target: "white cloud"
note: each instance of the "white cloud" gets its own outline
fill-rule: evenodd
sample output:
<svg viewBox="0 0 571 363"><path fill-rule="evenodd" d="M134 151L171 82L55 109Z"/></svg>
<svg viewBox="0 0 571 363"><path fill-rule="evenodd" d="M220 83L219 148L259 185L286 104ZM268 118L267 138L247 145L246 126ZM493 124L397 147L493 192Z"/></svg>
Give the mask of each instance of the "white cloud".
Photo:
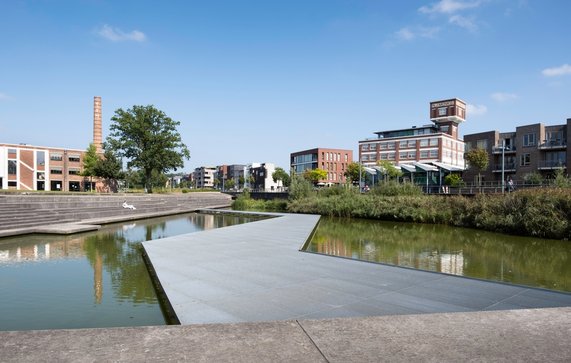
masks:
<svg viewBox="0 0 571 363"><path fill-rule="evenodd" d="M440 29L441 28L435 27L415 27L411 29L410 27L406 27L401 29L395 33L396 37L400 40L406 41L410 41L416 38L427 38L431 39L436 37Z"/></svg>
<svg viewBox="0 0 571 363"><path fill-rule="evenodd" d="M571 65L567 64L563 64L562 66L543 69L542 71L543 76L552 77L558 76L567 75L571 74Z"/></svg>
<svg viewBox="0 0 571 363"><path fill-rule="evenodd" d="M494 92L496 93L492 93L491 96L495 101L500 102L505 102L517 99L517 95L516 94L500 92Z"/></svg>
<svg viewBox="0 0 571 363"><path fill-rule="evenodd" d="M477 116L483 115L487 113L487 107L484 105L479 105L467 104L467 115L468 117L472 115Z"/></svg>
<svg viewBox="0 0 571 363"><path fill-rule="evenodd" d="M449 23L453 24L466 29L471 32L475 32L478 30L478 26L475 24L474 20L460 15L454 15L449 18Z"/></svg>
<svg viewBox="0 0 571 363"><path fill-rule="evenodd" d="M467 1L447 0L442 0L436 3L433 3L429 6L423 6L418 9L421 13L430 14L436 13L447 14L452 14L462 10L479 7L482 2L481 0L465 2Z"/></svg>
<svg viewBox="0 0 571 363"><path fill-rule="evenodd" d="M411 40L415 38L415 33L414 35L413 31L406 27L401 29L395 33L398 39L407 41Z"/></svg>
<svg viewBox="0 0 571 363"><path fill-rule="evenodd" d="M127 33L118 28L114 28L106 24L97 31L97 34L106 39L110 40L114 42L126 41L145 42L146 38L145 34L137 30L132 31Z"/></svg>

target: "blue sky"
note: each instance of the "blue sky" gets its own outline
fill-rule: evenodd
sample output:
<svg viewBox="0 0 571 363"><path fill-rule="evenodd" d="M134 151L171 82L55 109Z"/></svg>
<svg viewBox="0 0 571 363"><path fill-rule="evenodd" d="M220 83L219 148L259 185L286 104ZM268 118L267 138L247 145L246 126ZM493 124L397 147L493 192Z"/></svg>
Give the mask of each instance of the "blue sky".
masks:
<svg viewBox="0 0 571 363"><path fill-rule="evenodd" d="M427 124L429 101L457 97L469 103L467 120L460 128L461 135L491 130L510 131L517 125L535 123L560 124L571 117L571 0L461 0L421 1L294 0L282 1L118 1L108 0L38 1L0 0L0 142L86 149L92 138L93 96L102 96L104 138L115 109L152 104L180 123L179 130L192 155L183 170L189 171L198 166L269 161L288 169L289 153L315 147L346 148L356 150L358 141L373 136L373 132Z"/></svg>

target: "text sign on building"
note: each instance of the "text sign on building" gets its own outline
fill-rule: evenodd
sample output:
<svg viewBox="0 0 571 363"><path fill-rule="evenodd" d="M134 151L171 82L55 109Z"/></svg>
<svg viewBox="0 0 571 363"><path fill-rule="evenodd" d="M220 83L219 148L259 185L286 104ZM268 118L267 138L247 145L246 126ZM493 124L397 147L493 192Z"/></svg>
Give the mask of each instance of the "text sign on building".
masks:
<svg viewBox="0 0 571 363"><path fill-rule="evenodd" d="M431 104L431 108L436 108L448 106L452 106L456 103L455 102L454 100L449 100L451 101L446 101L434 103Z"/></svg>

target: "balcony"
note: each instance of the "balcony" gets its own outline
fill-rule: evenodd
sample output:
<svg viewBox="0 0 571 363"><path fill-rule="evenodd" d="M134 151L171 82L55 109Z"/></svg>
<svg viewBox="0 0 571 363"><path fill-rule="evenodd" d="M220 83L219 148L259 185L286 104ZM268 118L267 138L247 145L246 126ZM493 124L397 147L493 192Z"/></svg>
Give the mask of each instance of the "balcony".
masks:
<svg viewBox="0 0 571 363"><path fill-rule="evenodd" d="M551 160L549 161L540 161L538 167L538 169L542 170L561 169L566 168L566 161L564 160Z"/></svg>
<svg viewBox="0 0 571 363"><path fill-rule="evenodd" d="M515 154L516 152L516 147L514 146L505 146L504 154ZM502 145L497 145L492 148L493 154L502 154Z"/></svg>
<svg viewBox="0 0 571 363"><path fill-rule="evenodd" d="M539 145L539 149L544 149L542 150L549 149L549 150L556 149L565 149L567 146L567 141L565 140L544 140L544 142L540 144Z"/></svg>
<svg viewBox="0 0 571 363"><path fill-rule="evenodd" d="M504 172L515 172L516 170L516 163L513 162L509 163L505 162L507 163L504 163ZM497 163L499 164L494 164L492 170L495 173L501 172L502 171L502 167L501 163Z"/></svg>

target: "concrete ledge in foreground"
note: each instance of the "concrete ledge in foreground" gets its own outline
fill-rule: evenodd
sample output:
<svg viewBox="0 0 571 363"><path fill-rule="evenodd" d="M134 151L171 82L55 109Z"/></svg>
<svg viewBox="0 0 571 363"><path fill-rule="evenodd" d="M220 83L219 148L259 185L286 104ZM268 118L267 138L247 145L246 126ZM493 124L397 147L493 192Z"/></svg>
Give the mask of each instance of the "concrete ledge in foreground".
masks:
<svg viewBox="0 0 571 363"><path fill-rule="evenodd" d="M188 361L197 362L400 362L520 361L531 362L571 362L571 347L569 340L571 329L571 308L547 309L390 316L343 319L283 321L277 322L95 329L0 332L0 355L2 362L94 362L98 361L137 362Z"/></svg>

